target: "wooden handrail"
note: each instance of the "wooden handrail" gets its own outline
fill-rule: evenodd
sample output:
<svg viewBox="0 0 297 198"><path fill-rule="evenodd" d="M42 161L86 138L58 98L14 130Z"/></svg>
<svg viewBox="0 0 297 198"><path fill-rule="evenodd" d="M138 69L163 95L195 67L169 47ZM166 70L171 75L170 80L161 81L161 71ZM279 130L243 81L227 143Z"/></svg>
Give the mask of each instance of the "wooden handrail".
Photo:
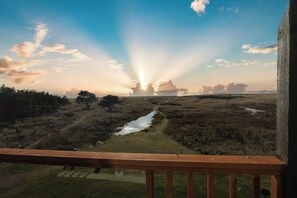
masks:
<svg viewBox="0 0 297 198"><path fill-rule="evenodd" d="M3 148L0 151L0 161L37 164L60 165L67 165L89 167L125 168L141 169L148 170L178 170L206 172L212 171L218 173L222 171L225 173L244 173L255 174L259 173L264 174L278 174L285 169L284 163L275 157L269 156L234 156L212 155L198 155L176 154L149 154L127 153L92 152L67 151L47 150L14 149Z"/></svg>
<svg viewBox="0 0 297 198"><path fill-rule="evenodd" d="M273 178L273 185L279 189L271 189L276 194L275 197L281 197L280 192L282 192L282 184L278 183L283 176L286 168L285 164L277 158L272 156L233 156L211 155L166 154L149 154L127 153L90 152L68 151L46 150L14 149L0 148L0 162L27 163L34 164L57 165L63 165L100 168L118 168L127 169L146 170L147 184L147 197L154 197L154 171L162 170L167 172L168 188L172 188L172 171L185 171L188 175L187 184L188 182L188 197L193 197L192 193L193 183L193 172L206 172L208 176L208 197L213 197L214 181L214 174L219 173L230 174L230 197L234 197L236 193L236 184L233 182L236 181L236 174L246 174L253 175L253 193L255 198L259 193L259 175L271 175L278 180ZM172 189L168 189L168 197L172 196Z"/></svg>

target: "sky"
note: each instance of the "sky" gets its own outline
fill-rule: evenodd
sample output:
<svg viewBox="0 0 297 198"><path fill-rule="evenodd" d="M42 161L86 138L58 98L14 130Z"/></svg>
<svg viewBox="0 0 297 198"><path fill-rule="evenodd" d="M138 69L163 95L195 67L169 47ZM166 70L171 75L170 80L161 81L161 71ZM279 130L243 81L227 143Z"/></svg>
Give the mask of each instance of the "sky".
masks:
<svg viewBox="0 0 297 198"><path fill-rule="evenodd" d="M32 89L61 95L65 94L70 95L82 90L88 90L100 95L111 94L128 95L137 82L141 83L142 88L151 83L157 91L159 84L172 80L175 86L181 89L188 89L189 93L202 93L210 89L217 88L219 84L226 86L232 84L246 85L247 91L276 90L277 56L277 33L279 24L288 5L288 0L110 0L0 0L0 83L20 89Z"/></svg>

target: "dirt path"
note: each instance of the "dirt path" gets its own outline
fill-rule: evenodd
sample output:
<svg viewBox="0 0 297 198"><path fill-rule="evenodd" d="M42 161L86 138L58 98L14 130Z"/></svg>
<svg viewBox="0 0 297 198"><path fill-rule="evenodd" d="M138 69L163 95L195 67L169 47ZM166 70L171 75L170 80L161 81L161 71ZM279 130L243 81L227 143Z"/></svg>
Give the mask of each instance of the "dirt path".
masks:
<svg viewBox="0 0 297 198"><path fill-rule="evenodd" d="M65 122L65 126L58 131L54 132L51 132L47 133L47 135L41 138L31 145L30 148L35 148L35 146L39 144L47 138L51 136L57 135L58 133L62 134L66 134L73 128L74 128L84 122L85 119L89 116L95 113L94 111L90 110L89 111L81 115L75 120L74 121L69 123L70 124L66 123Z"/></svg>
<svg viewBox="0 0 297 198"><path fill-rule="evenodd" d="M90 111L89 111L81 116L73 122L70 124L66 126L60 130L60 133L64 133L71 128L74 127L83 121L86 117L92 113L91 109Z"/></svg>

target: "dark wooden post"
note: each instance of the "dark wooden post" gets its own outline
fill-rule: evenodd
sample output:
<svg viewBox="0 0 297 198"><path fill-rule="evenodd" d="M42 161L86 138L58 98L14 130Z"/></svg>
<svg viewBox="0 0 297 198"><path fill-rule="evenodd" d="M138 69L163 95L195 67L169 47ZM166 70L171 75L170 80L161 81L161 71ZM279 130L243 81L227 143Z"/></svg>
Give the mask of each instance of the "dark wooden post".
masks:
<svg viewBox="0 0 297 198"><path fill-rule="evenodd" d="M297 197L296 190L297 185L296 181L297 175L297 0L290 0L289 6L284 16L279 29L278 38L278 82L277 105L277 156L283 161L287 163L287 172L284 184L286 188L285 191L286 195L284 196L290 198Z"/></svg>

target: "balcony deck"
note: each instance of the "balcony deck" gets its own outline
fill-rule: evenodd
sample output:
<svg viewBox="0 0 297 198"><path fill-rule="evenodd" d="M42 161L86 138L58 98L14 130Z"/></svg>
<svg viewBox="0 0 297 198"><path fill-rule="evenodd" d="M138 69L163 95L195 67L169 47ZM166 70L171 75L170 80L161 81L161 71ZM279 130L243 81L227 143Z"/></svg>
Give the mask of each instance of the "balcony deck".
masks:
<svg viewBox="0 0 297 198"><path fill-rule="evenodd" d="M154 171L166 171L167 177L167 197L173 197L173 188L172 183L174 171L182 171L187 173L187 197L193 197L193 172L203 172L207 173L208 198L213 197L214 185L214 174L221 173L229 175L229 193L230 197L236 197L237 182L236 181L236 174L247 174L252 176L253 185L252 183L253 197L260 197L260 175L272 175L272 189L271 187L272 197L282 197L283 192L283 179L286 169L286 165L276 157L270 156L233 156L211 155L197 155L175 154L147 154L125 153L88 152L70 151L42 150L18 149L14 149L2 148L0 151L0 162L27 163L33 164L56 165L63 165L100 168L116 168L142 170L146 170L146 179L147 197L154 197Z"/></svg>

